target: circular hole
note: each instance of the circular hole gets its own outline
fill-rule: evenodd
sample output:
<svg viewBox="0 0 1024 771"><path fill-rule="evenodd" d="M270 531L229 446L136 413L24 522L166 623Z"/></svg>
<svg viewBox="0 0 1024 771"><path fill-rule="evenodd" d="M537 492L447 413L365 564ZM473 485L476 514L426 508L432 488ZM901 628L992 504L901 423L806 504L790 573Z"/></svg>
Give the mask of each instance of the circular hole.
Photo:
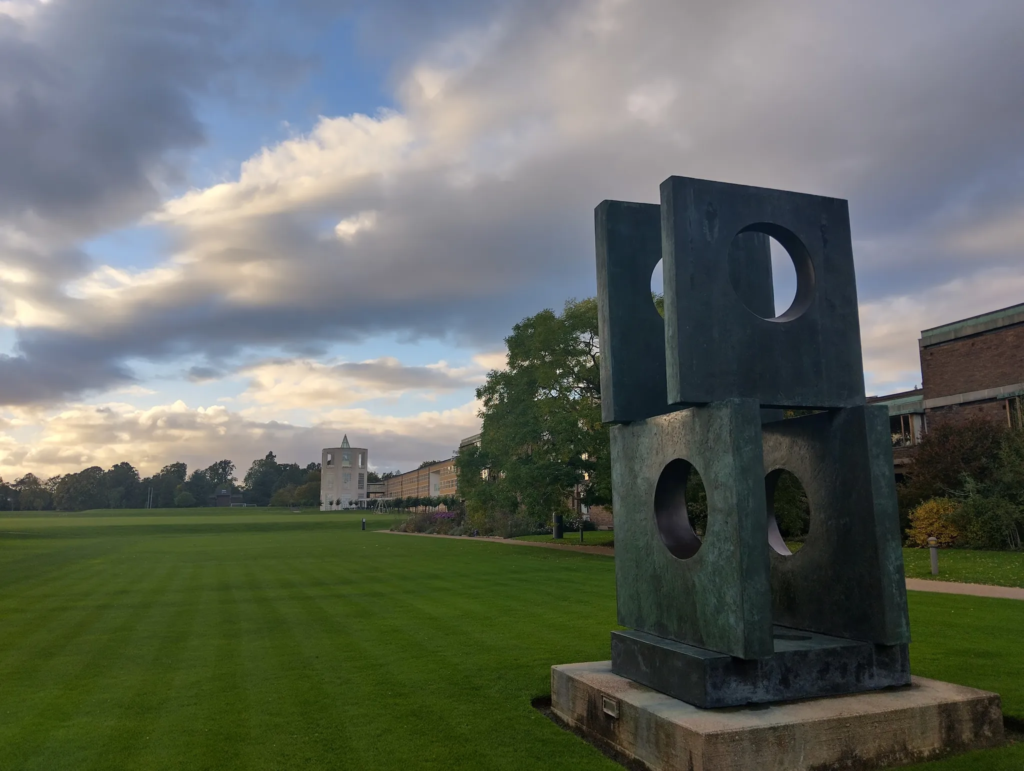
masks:
<svg viewBox="0 0 1024 771"><path fill-rule="evenodd" d="M769 236L769 243L774 305L774 317L779 317L785 314L795 301L797 288L797 275L795 266L792 258L782 245L775 239Z"/></svg>
<svg viewBox="0 0 1024 771"><path fill-rule="evenodd" d="M706 531L708 510L706 493L699 474L689 462L676 458L668 464L660 475L655 492L655 514L660 536L672 555L680 559L692 558L701 547L701 535Z"/></svg>
<svg viewBox="0 0 1024 771"><path fill-rule="evenodd" d="M794 233L770 223L752 226L737 234L730 245L728 260L729 277L736 294L749 310L763 319L775 321L789 321L801 315L809 305L813 293L814 277L809 253Z"/></svg>
<svg viewBox="0 0 1024 771"><path fill-rule="evenodd" d="M810 510L805 490L795 475L784 469L777 469L768 474L765 479L768 519L768 543L774 551L783 556L790 556L793 552L792 546L799 548L810 532Z"/></svg>
<svg viewBox="0 0 1024 771"><path fill-rule="evenodd" d="M663 260L659 260L652 272L651 279L651 289L652 299L659 314L664 318L664 269Z"/></svg>

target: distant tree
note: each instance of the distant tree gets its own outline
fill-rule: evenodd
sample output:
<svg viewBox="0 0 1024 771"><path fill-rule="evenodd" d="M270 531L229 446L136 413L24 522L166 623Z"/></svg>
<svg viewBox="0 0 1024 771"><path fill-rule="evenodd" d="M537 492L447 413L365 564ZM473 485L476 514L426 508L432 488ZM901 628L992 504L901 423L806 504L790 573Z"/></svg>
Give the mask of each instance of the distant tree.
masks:
<svg viewBox="0 0 1024 771"><path fill-rule="evenodd" d="M311 462L305 467L305 471L310 472L315 472L320 473L322 470L321 463L317 462Z"/></svg>
<svg viewBox="0 0 1024 771"><path fill-rule="evenodd" d="M207 478L212 485L218 488L226 487L233 490L236 479L234 475L235 469L235 465L231 460L223 459L212 464L205 469L205 473Z"/></svg>
<svg viewBox="0 0 1024 771"><path fill-rule="evenodd" d="M320 505L320 480L308 482L295 488L293 501L297 505L308 507L316 507Z"/></svg>
<svg viewBox="0 0 1024 771"><path fill-rule="evenodd" d="M196 500L192 494L186 491L183 491L176 496L174 500L174 505L179 508L194 507L196 504Z"/></svg>
<svg viewBox="0 0 1024 771"><path fill-rule="evenodd" d="M69 474L63 477L58 484L54 497L55 506L58 510L77 511L105 508L109 502L105 483L105 472L101 467L94 466L74 474Z"/></svg>
<svg viewBox="0 0 1024 771"><path fill-rule="evenodd" d="M401 474L400 470L397 470L392 472L393 471L384 472L380 477L380 481L385 481L390 479Z"/></svg>
<svg viewBox="0 0 1024 771"><path fill-rule="evenodd" d="M209 479L206 470L196 469L191 473L186 481L180 485L175 496L175 500L178 493L185 492L191 494L198 505L206 505L211 495L215 493L216 489L216 485Z"/></svg>
<svg viewBox="0 0 1024 771"><path fill-rule="evenodd" d="M141 505L140 496L140 479L137 471L129 462L122 462L113 466L104 474L103 481L107 500L106 505L110 508L135 508Z"/></svg>
<svg viewBox="0 0 1024 771"><path fill-rule="evenodd" d="M373 471L368 470L366 478L367 482L378 483L382 481L382 477L377 473Z"/></svg>
<svg viewBox="0 0 1024 771"><path fill-rule="evenodd" d="M246 501L258 505L267 505L274 491L275 486L282 472L273 452L268 452L264 458L255 460L246 474L244 480Z"/></svg>
<svg viewBox="0 0 1024 771"><path fill-rule="evenodd" d="M418 468L421 468L443 462L439 460L429 460L421 462Z"/></svg>
<svg viewBox="0 0 1024 771"><path fill-rule="evenodd" d="M13 489L17 494L16 507L22 510L45 510L53 507L54 492L56 484L51 488L49 484L50 480L44 485L34 474L28 473L14 482Z"/></svg>
<svg viewBox="0 0 1024 771"><path fill-rule="evenodd" d="M270 498L269 505L282 507L287 506L291 506L295 504L295 491L296 489L294 485L287 485L287 486L277 489Z"/></svg>

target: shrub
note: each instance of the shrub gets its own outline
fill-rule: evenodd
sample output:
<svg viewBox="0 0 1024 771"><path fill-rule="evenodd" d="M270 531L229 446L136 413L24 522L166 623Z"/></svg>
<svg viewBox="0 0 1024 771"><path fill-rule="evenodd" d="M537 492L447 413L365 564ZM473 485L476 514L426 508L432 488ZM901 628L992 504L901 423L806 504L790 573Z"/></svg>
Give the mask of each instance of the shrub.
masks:
<svg viewBox="0 0 1024 771"><path fill-rule="evenodd" d="M196 505L195 497L190 493L186 491L187 492L182 492L177 495L174 500L174 505L177 507L192 507Z"/></svg>
<svg viewBox="0 0 1024 771"><path fill-rule="evenodd" d="M960 531L953 522L952 518L958 508L955 502L947 498L931 498L912 509L909 515L909 529L907 533L907 545L919 547L928 546L928 537L936 537L939 546L948 547L956 545L961 535Z"/></svg>
<svg viewBox="0 0 1024 771"><path fill-rule="evenodd" d="M1024 528L1024 514L1019 507L1004 498L972 495L957 507L950 517L953 523L962 535L960 545L976 549L1010 549L1015 550L1021 548L1021 532Z"/></svg>

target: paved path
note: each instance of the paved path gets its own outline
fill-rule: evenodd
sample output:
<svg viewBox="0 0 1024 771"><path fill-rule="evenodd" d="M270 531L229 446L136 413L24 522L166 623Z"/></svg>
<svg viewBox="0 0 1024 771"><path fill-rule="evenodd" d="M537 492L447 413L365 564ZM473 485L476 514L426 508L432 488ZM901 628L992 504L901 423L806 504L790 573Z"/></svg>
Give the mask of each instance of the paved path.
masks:
<svg viewBox="0 0 1024 771"><path fill-rule="evenodd" d="M454 539L465 541L488 542L509 545L527 546L556 549L578 553L596 554L603 556L614 556L614 549L609 547L580 545L573 546L539 542L526 541L496 537L478 536L474 537L402 532L383 530L377 532L401 535Z"/></svg>
<svg viewBox="0 0 1024 771"><path fill-rule="evenodd" d="M1009 599L1024 600L1024 588L1019 588L908 578L906 582L907 590L960 595ZM376 532L403 535L497 543L508 545L528 546L566 550L576 553L586 553L614 557L614 548L598 546L576 546L483 536L470 538L463 536L455 536L419 533L410 533L381 530Z"/></svg>
<svg viewBox="0 0 1024 771"><path fill-rule="evenodd" d="M1024 588L1020 588L930 580L907 578L906 582L908 590L974 596L1024 600Z"/></svg>

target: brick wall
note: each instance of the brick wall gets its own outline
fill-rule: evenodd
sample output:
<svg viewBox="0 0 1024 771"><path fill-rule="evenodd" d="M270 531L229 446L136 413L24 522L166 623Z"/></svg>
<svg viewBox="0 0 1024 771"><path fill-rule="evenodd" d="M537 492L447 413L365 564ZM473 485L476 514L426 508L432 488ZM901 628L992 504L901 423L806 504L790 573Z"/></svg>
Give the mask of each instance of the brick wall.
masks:
<svg viewBox="0 0 1024 771"><path fill-rule="evenodd" d="M924 393L924 399L929 399L1014 384L1024 382L1024 325L1016 325L928 347L921 350L921 363Z"/></svg>
<svg viewBox="0 0 1024 771"><path fill-rule="evenodd" d="M991 421L1001 427L1008 425L1008 418L1004 399L973 403L962 405L956 405L928 410L926 416L929 430L933 430L941 425L964 423L970 419L980 417Z"/></svg>
<svg viewBox="0 0 1024 771"><path fill-rule="evenodd" d="M600 529L609 529L613 527L613 518L611 510L601 506L591 506L589 509L589 516L591 521Z"/></svg>

